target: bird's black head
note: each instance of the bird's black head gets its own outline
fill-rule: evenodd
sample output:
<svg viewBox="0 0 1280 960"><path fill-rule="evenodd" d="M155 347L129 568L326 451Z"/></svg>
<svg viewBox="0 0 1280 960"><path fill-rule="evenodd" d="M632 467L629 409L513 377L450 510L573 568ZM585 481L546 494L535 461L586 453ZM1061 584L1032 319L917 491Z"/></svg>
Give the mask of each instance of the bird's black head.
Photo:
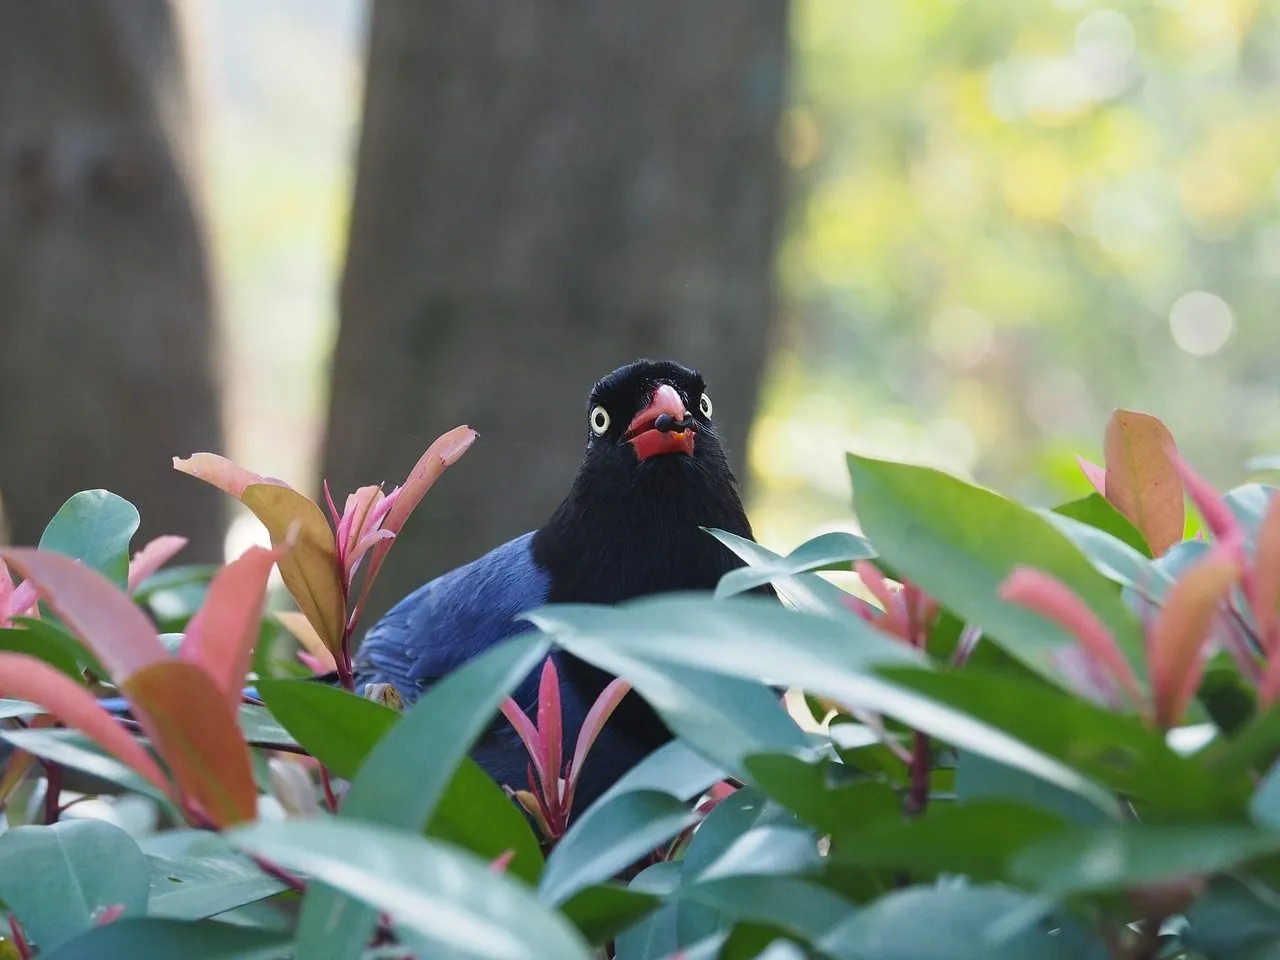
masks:
<svg viewBox="0 0 1280 960"><path fill-rule="evenodd" d="M673 361L640 360L613 371L593 385L586 406L587 446L569 494L534 540L535 555L552 575L552 601L612 603L652 593L713 589L720 576L741 562L701 528L716 527L750 538L751 531L730 466L717 434L709 388L700 373Z"/></svg>
<svg viewBox="0 0 1280 960"><path fill-rule="evenodd" d="M687 473L718 474L732 482L732 476L713 421L713 406L702 374L673 361L640 360L615 370L593 385L587 404L587 445L581 470L594 483L611 481L625 487L669 473L679 476Z"/></svg>

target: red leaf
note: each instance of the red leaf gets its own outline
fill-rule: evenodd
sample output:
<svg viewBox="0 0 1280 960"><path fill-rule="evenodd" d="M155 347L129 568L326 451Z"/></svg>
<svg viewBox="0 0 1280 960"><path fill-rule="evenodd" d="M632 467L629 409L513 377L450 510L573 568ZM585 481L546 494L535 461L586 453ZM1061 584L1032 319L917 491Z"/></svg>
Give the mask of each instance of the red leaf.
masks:
<svg viewBox="0 0 1280 960"><path fill-rule="evenodd" d="M100 573L70 558L53 552L29 548L0 548L0 556L26 577L63 622L96 656L117 687L134 673L152 664L169 660L168 653L159 640L152 624L131 599Z"/></svg>
<svg viewBox="0 0 1280 960"><path fill-rule="evenodd" d="M526 713L512 697L507 696L500 706L500 711L516 731L523 743L534 765L540 781L546 784L546 775L543 769L543 751L540 734Z"/></svg>
<svg viewBox="0 0 1280 960"><path fill-rule="evenodd" d="M575 750L566 774L566 797L564 803L565 809L571 809L576 791L577 780L590 750L602 730L604 725L631 688L629 684L621 678L615 678L604 689L597 698L585 717L576 742Z"/></svg>
<svg viewBox="0 0 1280 960"><path fill-rule="evenodd" d="M1220 604L1238 578L1239 567L1216 551L1186 571L1170 589L1163 607L1148 636L1148 658L1157 723L1166 730L1180 722L1187 705L1198 687L1204 665L1201 653L1211 634L1211 629Z"/></svg>
<svg viewBox="0 0 1280 960"><path fill-rule="evenodd" d="M1265 649L1274 657L1280 644L1280 495L1274 495L1271 500L1267 511L1258 529L1253 568L1254 604L1254 615Z"/></svg>
<svg viewBox="0 0 1280 960"><path fill-rule="evenodd" d="M562 717L558 676L553 660L549 656L545 661L540 680L537 714L539 735L541 739L546 774L543 778L544 795L549 793L557 807L562 797L560 782L562 771Z"/></svg>
<svg viewBox="0 0 1280 960"><path fill-rule="evenodd" d="M153 539L134 555L129 566L127 592L132 594L145 579L154 573L186 545L188 541L186 537L166 535Z"/></svg>
<svg viewBox="0 0 1280 960"><path fill-rule="evenodd" d="M1141 687L1131 666L1118 647L1111 633L1077 594L1060 581L1043 571L1019 567L1002 583L999 592L1001 598L1027 608L1062 626L1074 635L1089 654L1109 669L1137 705L1143 702Z"/></svg>
<svg viewBox="0 0 1280 960"><path fill-rule="evenodd" d="M1216 540L1243 544L1245 538L1242 530L1234 515L1223 499L1213 487L1201 478L1181 456L1175 452L1171 456L1187 494L1191 498Z"/></svg>
<svg viewBox="0 0 1280 960"><path fill-rule="evenodd" d="M254 645L258 637L262 610L270 571L284 550L263 548L255 546L219 571L212 580L202 607L191 620L179 650L179 658L202 668L234 706L239 703L242 684L249 669Z"/></svg>
<svg viewBox="0 0 1280 960"><path fill-rule="evenodd" d="M396 499L381 527L397 535L421 500L441 474L467 451L479 434L466 425L455 428L438 437L421 457L395 495ZM374 580L395 540L379 542L371 551L370 563L355 608L357 612L361 610Z"/></svg>
<svg viewBox="0 0 1280 960"><path fill-rule="evenodd" d="M1185 501L1177 470L1171 457L1176 450L1173 438L1167 427L1156 417L1130 410L1115 410L1108 421L1105 440L1105 496L1143 535L1154 555L1159 556L1182 539L1185 522Z"/></svg>
<svg viewBox="0 0 1280 960"><path fill-rule="evenodd" d="M150 755L97 701L88 691L60 671L37 659L23 654L0 652L0 691L5 696L37 703L66 726L80 730L90 739L165 793L171 793L170 783Z"/></svg>
<svg viewBox="0 0 1280 960"><path fill-rule="evenodd" d="M1106 473L1104 468L1078 455L1076 460L1086 478L1098 493L1106 497Z"/></svg>
<svg viewBox="0 0 1280 960"><path fill-rule="evenodd" d="M168 765L185 798L196 803L201 811L220 828L255 819L257 797L248 748L238 726L236 715L226 696L200 668L190 663L171 661L152 665L134 674L122 687L133 704L140 723Z"/></svg>

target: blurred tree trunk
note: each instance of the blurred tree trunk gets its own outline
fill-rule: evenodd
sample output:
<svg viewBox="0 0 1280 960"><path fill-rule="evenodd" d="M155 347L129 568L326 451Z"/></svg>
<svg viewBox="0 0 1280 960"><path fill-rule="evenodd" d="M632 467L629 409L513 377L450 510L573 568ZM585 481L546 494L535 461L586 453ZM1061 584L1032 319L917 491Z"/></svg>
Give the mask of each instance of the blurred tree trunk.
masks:
<svg viewBox="0 0 1280 960"><path fill-rule="evenodd" d="M740 478L773 316L772 267L781 191L776 133L784 94L788 6L778 0L597 0L591 3L373 0L363 124L323 469L336 494L366 482L399 482L431 438L461 422L475 426L482 439L432 491L401 539L373 597L371 614L424 580L542 523L568 488L587 437L585 398L595 378L639 357L672 357L703 371Z"/></svg>
<svg viewBox="0 0 1280 960"><path fill-rule="evenodd" d="M192 539L183 559L221 559L225 507L217 491L171 470L171 456L221 448L220 414L213 374L212 305L203 238L191 195L193 172L186 87L173 12L168 0L0 0L0 408L0 487L15 543L34 543L59 505L79 488L105 487L135 502L143 517L142 536L177 532Z"/></svg>

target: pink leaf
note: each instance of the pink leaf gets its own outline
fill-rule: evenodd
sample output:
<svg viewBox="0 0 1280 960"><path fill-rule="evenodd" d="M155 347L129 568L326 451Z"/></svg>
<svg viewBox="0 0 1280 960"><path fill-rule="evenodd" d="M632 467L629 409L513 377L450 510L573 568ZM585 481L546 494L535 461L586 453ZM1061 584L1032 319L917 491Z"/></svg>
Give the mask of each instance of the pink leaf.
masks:
<svg viewBox="0 0 1280 960"><path fill-rule="evenodd" d="M37 703L65 725L79 730L101 747L167 795L172 793L168 780L150 755L96 700L86 689L60 671L37 659L23 654L0 652L0 692L5 696Z"/></svg>
<svg viewBox="0 0 1280 960"><path fill-rule="evenodd" d="M274 616L299 642L311 657L325 668L319 672L325 673L336 669L336 663L333 656L307 617L299 611L277 611Z"/></svg>
<svg viewBox="0 0 1280 960"><path fill-rule="evenodd" d="M125 904L115 904L113 905L101 907L96 910L93 916L94 926L102 926L113 922L123 914L125 908Z"/></svg>
<svg viewBox="0 0 1280 960"><path fill-rule="evenodd" d="M299 661L310 670L315 675L320 676L332 671L335 667L331 655L327 661L322 659L303 650L299 650L296 654Z"/></svg>
<svg viewBox="0 0 1280 960"><path fill-rule="evenodd" d="M395 502L389 511L382 527L398 534L421 500L441 474L467 451L479 434L466 425L453 428L435 440L419 460L397 492L393 491ZM376 545L372 552L370 562L355 609L362 610L369 591L394 541L385 541Z"/></svg>
<svg viewBox="0 0 1280 960"><path fill-rule="evenodd" d="M189 542L186 537L167 535L155 538L134 554L129 566L127 592L132 594L140 584L159 569Z"/></svg>
<svg viewBox="0 0 1280 960"><path fill-rule="evenodd" d="M1271 500L1267 511L1258 529L1253 567L1254 605L1254 615L1265 649L1274 657L1280 645L1280 566L1280 495L1274 495Z"/></svg>
<svg viewBox="0 0 1280 960"><path fill-rule="evenodd" d="M1065 584L1043 571L1019 567L1002 583L999 592L1001 598L1027 608L1064 627L1077 638L1090 655L1105 665L1122 685L1136 706L1144 701L1141 688L1131 666L1118 647L1110 632L1087 605Z"/></svg>
<svg viewBox="0 0 1280 960"><path fill-rule="evenodd" d="M1237 580L1239 569L1233 561L1214 551L1184 573L1172 587L1148 637L1148 657L1157 723L1166 730L1180 722L1188 703L1198 687L1203 672L1204 660L1201 653L1209 637L1220 604Z"/></svg>
<svg viewBox="0 0 1280 960"><path fill-rule="evenodd" d="M574 753L566 774L567 782L565 808L572 808L577 781L588 754L606 723L631 688L629 684L621 678L615 678L604 689L596 699L583 721L576 743Z"/></svg>
<svg viewBox="0 0 1280 960"><path fill-rule="evenodd" d="M26 577L63 622L97 657L115 684L120 686L134 673L152 664L168 660L169 656L148 619L130 598L100 573L70 558L53 552L31 548L0 548L0 556Z"/></svg>
<svg viewBox="0 0 1280 960"><path fill-rule="evenodd" d="M1185 500L1177 472L1171 458L1176 452L1174 440L1166 425L1153 415L1117 408L1108 419L1105 441L1106 464L1105 477L1105 496L1141 533L1155 556L1160 556L1182 539L1185 520Z"/></svg>
<svg viewBox="0 0 1280 960"><path fill-rule="evenodd" d="M537 709L538 729L542 745L546 775L543 779L544 794L549 790L557 808L561 799L560 782L562 770L562 751L563 745L562 716L558 675L552 657L545 660L541 676Z"/></svg>
<svg viewBox="0 0 1280 960"><path fill-rule="evenodd" d="M265 477L241 467L228 459L212 453L201 452L184 459L173 457L173 468L204 481L239 499L245 488L253 484L265 483L288 487L288 485L276 479Z"/></svg>
<svg viewBox="0 0 1280 960"><path fill-rule="evenodd" d="M348 496L344 506L344 510L337 529L336 540L339 551L345 556L351 551L363 533L367 518L373 505L383 496L379 487L374 484L360 488Z"/></svg>
<svg viewBox="0 0 1280 960"><path fill-rule="evenodd" d="M364 554L377 543L395 538L396 534L391 531L383 529L384 530L374 530L361 537L344 559L346 568L344 572L349 581L356 571Z"/></svg>
<svg viewBox="0 0 1280 960"><path fill-rule="evenodd" d="M327 505L335 527L340 523L341 517L337 509L331 493L327 479L323 481L323 487L325 494Z"/></svg>
<svg viewBox="0 0 1280 960"><path fill-rule="evenodd" d="M1076 459L1085 477L1099 494L1105 496L1106 490L1105 478L1106 474L1104 468L1078 455Z"/></svg>
<svg viewBox="0 0 1280 960"><path fill-rule="evenodd" d="M1218 541L1244 542L1244 534L1231 510L1216 490L1199 476L1181 456L1175 452L1171 456L1181 478L1184 488L1214 536Z"/></svg>
<svg viewBox="0 0 1280 960"><path fill-rule="evenodd" d="M501 712L518 734L534 764L541 782L546 783L546 775L542 767L543 751L539 732L527 715L513 698L508 695L500 706Z"/></svg>
<svg viewBox="0 0 1280 960"><path fill-rule="evenodd" d="M10 597L8 614L9 618L28 615L38 602L38 595L34 584L29 580L24 582L15 589Z"/></svg>
<svg viewBox="0 0 1280 960"><path fill-rule="evenodd" d="M199 665L234 705L239 702L241 688L250 666L253 647L258 637L262 610L269 575L274 564L285 552L283 548L270 549L254 546L233 562L222 568L213 578L202 606L189 623L178 654L179 659Z"/></svg>
<svg viewBox="0 0 1280 960"><path fill-rule="evenodd" d="M505 851L490 861L489 866L492 871L498 873L505 873L508 867L515 855L516 851L512 848Z"/></svg>
<svg viewBox="0 0 1280 960"><path fill-rule="evenodd" d="M0 560L0 625L6 624L10 616L10 608L14 587L11 576L6 565Z"/></svg>

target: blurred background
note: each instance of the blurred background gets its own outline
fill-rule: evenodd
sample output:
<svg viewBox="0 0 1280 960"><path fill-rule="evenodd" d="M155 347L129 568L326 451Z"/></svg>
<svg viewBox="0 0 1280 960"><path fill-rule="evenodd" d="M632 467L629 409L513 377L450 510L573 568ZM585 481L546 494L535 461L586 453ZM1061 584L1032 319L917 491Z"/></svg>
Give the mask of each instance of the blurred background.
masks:
<svg viewBox="0 0 1280 960"><path fill-rule="evenodd" d="M763 544L784 551L820 530L853 526L845 450L929 463L1043 505L1085 490L1073 456L1099 458L1103 423L1115 405L1163 417L1200 471L1220 485L1238 480L1248 456L1280 450L1280 109L1280 0L1042 0L703 0L468 3L462 0L0 0L0 487L14 542L31 542L70 492L106 486L139 504L146 532L192 536L188 561L238 552L260 533L216 492L169 469L170 456L211 449L315 494L324 475L338 497L363 482L398 483L436 434L467 421L482 439L425 500L381 580L374 606L542 521L568 487L586 437L585 394L598 375L639 356L672 356L704 369Z"/></svg>

